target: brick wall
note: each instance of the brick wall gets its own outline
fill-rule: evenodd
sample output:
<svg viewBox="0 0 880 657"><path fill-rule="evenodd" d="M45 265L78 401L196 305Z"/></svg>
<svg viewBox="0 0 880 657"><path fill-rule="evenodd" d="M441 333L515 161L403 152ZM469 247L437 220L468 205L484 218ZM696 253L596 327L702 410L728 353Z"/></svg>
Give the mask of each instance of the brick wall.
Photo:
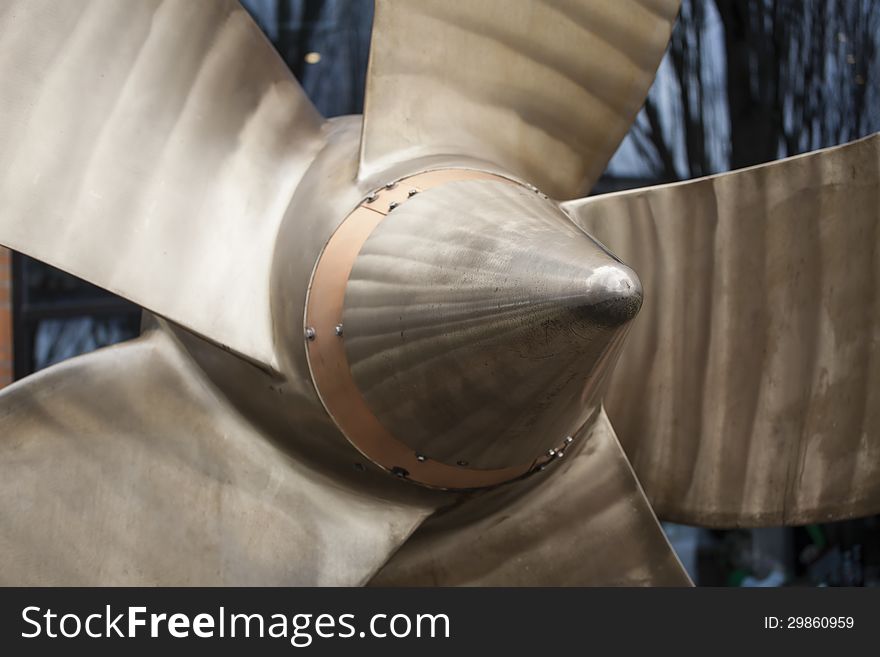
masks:
<svg viewBox="0 0 880 657"><path fill-rule="evenodd" d="M0 246L0 388L11 382L13 378L12 313L12 254L6 249Z"/></svg>

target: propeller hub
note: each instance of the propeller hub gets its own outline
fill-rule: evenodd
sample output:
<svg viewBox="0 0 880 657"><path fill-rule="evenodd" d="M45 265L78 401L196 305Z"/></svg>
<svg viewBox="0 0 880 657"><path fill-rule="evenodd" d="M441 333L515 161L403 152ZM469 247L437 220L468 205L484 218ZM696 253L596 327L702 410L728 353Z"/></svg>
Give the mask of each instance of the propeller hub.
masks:
<svg viewBox="0 0 880 657"><path fill-rule="evenodd" d="M399 477L437 488L459 489L492 486L536 472L563 455L580 428L599 408L602 389L628 324L640 308L642 293L638 277L569 220L556 204L535 189L489 173L445 169L412 176L370 194L342 223L326 246L316 267L306 306L305 330L307 356L314 383L325 408L349 440L368 458Z"/></svg>

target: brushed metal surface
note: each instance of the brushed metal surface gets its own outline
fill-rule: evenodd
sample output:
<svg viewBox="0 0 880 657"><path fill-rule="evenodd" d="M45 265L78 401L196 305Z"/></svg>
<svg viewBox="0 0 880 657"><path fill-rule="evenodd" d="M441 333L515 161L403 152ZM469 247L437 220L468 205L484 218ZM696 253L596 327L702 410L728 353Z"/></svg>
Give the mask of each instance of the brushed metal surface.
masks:
<svg viewBox="0 0 880 657"><path fill-rule="evenodd" d="M0 242L123 296L258 362L276 367L268 285L276 235L299 180L323 141L320 118L279 56L239 4L230 0L68 0L3 1L0 13Z"/></svg>
<svg viewBox="0 0 880 657"><path fill-rule="evenodd" d="M530 586L635 585L689 586L690 579L670 546L616 438L604 410L599 408L571 453L543 473L518 483L481 493L427 520L369 583L378 586Z"/></svg>
<svg viewBox="0 0 880 657"><path fill-rule="evenodd" d="M342 314L343 339L352 376L370 409L391 435L430 461L487 470L529 466L578 430L601 403L602 380L629 322L641 304L641 289L633 271L613 258L573 224L554 202L520 185L496 181L455 181L417 193L387 215L370 233L352 266Z"/></svg>
<svg viewBox="0 0 880 657"><path fill-rule="evenodd" d="M689 182L585 199L566 205L578 223L608 245L640 273L646 298L613 377L606 404L624 447L661 518L712 526L801 524L880 512L880 226L880 135L850 144L749 169Z"/></svg>
<svg viewBox="0 0 880 657"><path fill-rule="evenodd" d="M679 5L678 0L518 0L514 3L504 0L380 0L376 6L366 89L364 135L361 154L361 177L368 177L400 161L430 155L457 154L494 162L527 179L555 198L571 198L590 187L599 176L641 107L667 44Z"/></svg>
<svg viewBox="0 0 880 657"><path fill-rule="evenodd" d="M423 500L403 502L322 474L237 413L167 332L152 330L140 339L58 364L0 392L0 582L4 585L354 585L365 582L436 505Z"/></svg>

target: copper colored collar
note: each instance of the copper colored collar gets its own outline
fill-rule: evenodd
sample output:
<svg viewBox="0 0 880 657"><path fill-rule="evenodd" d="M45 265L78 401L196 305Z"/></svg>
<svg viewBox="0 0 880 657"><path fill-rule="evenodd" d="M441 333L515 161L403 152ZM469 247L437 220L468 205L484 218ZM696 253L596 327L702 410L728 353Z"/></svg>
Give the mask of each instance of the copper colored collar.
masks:
<svg viewBox="0 0 880 657"><path fill-rule="evenodd" d="M553 458L554 454L513 467L489 470L444 463L419 455L389 432L374 415L353 379L344 343L343 311L346 287L356 258L371 233L391 210L414 194L449 182L482 179L517 184L506 178L480 171L449 169L420 173L384 187L369 196L344 219L325 246L314 271L306 302L305 327L307 358L315 388L326 410L346 437L367 459L396 475L430 487L446 489L471 489L497 485L523 476Z"/></svg>

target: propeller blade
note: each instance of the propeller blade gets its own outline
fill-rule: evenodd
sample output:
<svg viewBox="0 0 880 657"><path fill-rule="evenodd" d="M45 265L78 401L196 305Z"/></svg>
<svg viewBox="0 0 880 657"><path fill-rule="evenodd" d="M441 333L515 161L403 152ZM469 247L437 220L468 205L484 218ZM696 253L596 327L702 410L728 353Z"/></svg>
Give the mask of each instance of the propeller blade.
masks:
<svg viewBox="0 0 880 657"><path fill-rule="evenodd" d="M369 583L378 586L475 585L494 586L625 585L691 585L691 581L668 542L624 454L604 411L600 410L574 444L584 448L523 481L480 494L447 511L440 512L423 524Z"/></svg>
<svg viewBox="0 0 880 657"><path fill-rule="evenodd" d="M563 205L578 224L609 246L638 272L645 290L644 303L612 380L606 403L620 433L622 443L660 518L686 523L723 527L812 523L880 512L880 304L877 300L880 281L880 135L854 143L735 172L686 182L584 199Z"/></svg>
<svg viewBox="0 0 880 657"><path fill-rule="evenodd" d="M322 144L321 119L271 45L243 9L233 0L142 0L130 3L113 0L23 0L3 3L0 9L0 228L0 243L102 286L257 362L275 366L269 295L269 276L276 233L299 179Z"/></svg>
<svg viewBox="0 0 880 657"><path fill-rule="evenodd" d="M366 179L399 162L426 156L466 156L498 165L534 183L555 198L570 198L593 185L622 139L644 101L668 41L679 4L676 0L523 0L513 3L502 0L423 0L384 0L377 2L367 80L360 176Z"/></svg>
<svg viewBox="0 0 880 657"><path fill-rule="evenodd" d="M155 329L139 339L62 363L3 390L0 399L0 585L353 585L365 582L435 507L423 501L407 503L368 494L296 461L278 443L254 428L222 397L169 335Z"/></svg>

